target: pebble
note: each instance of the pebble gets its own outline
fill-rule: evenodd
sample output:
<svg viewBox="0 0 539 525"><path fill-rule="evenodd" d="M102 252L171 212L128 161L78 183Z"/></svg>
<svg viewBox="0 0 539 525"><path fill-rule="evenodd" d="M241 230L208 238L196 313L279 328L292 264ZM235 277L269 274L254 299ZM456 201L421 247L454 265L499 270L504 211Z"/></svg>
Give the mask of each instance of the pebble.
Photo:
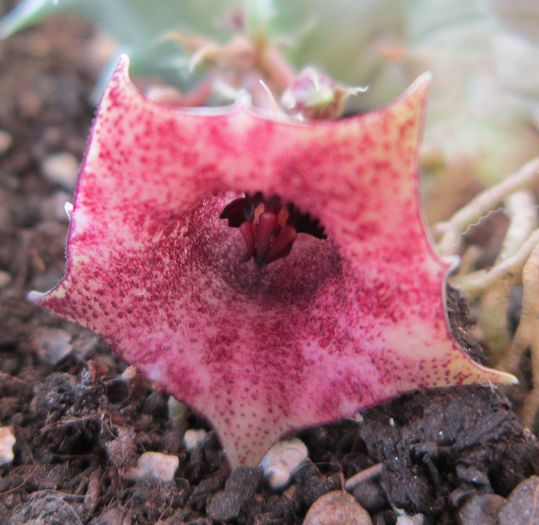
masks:
<svg viewBox="0 0 539 525"><path fill-rule="evenodd" d="M1 155L7 152L10 147L11 147L13 140L12 136L7 131L0 129L0 155Z"/></svg>
<svg viewBox="0 0 539 525"><path fill-rule="evenodd" d="M77 178L79 166L78 160L73 154L66 152L58 153L49 156L43 161L42 168L43 173L46 179L53 183L58 185L67 190L71 190L74 188Z"/></svg>
<svg viewBox="0 0 539 525"><path fill-rule="evenodd" d="M71 353L72 349L71 340L71 335L61 329L51 328L41 328L36 330L32 339L33 346L41 360L49 364L54 366Z"/></svg>
<svg viewBox="0 0 539 525"><path fill-rule="evenodd" d="M157 452L145 452L138 458L137 466L128 470L124 477L128 479L139 481L146 480L153 480L158 482L167 483L171 482L174 478L175 473L179 465L179 459L177 456L165 454Z"/></svg>
<svg viewBox="0 0 539 525"><path fill-rule="evenodd" d="M187 429L184 434L183 441L186 450L190 452L197 448L207 436L207 432L203 429Z"/></svg>
<svg viewBox="0 0 539 525"><path fill-rule="evenodd" d="M294 438L293 439L280 441L271 447L262 460L260 464L264 471L264 475L267 479L269 486L273 489L281 489L287 486L290 481L291 477L308 457L308 451L306 446L300 439Z"/></svg>
<svg viewBox="0 0 539 525"><path fill-rule="evenodd" d="M0 289L3 288L5 288L11 281L11 277L9 273L8 272L0 271Z"/></svg>
<svg viewBox="0 0 539 525"><path fill-rule="evenodd" d="M539 476L533 476L518 484L509 496L506 503L499 513L498 518L500 524L523 525L535 525L539 524Z"/></svg>
<svg viewBox="0 0 539 525"><path fill-rule="evenodd" d="M137 368L132 365L130 365L124 370L120 376L122 380L127 381L132 381L136 378L137 374Z"/></svg>
<svg viewBox="0 0 539 525"><path fill-rule="evenodd" d="M374 513L382 510L388 506L387 498L379 483L374 480L368 480L361 483L355 487L352 494L361 506L370 512Z"/></svg>
<svg viewBox="0 0 539 525"><path fill-rule="evenodd" d="M458 512L459 525L497 525L498 521L497 517L500 510L503 506L505 502L504 498L495 494L476 494L467 500L466 502Z"/></svg>
<svg viewBox="0 0 539 525"><path fill-rule="evenodd" d="M357 503L353 496L345 492L339 491L332 491L319 498L310 508L302 525L372 525L372 521L367 511Z"/></svg>
<svg viewBox="0 0 539 525"><path fill-rule="evenodd" d="M0 466L9 464L13 461L14 457L14 453L13 448L15 444L16 439L13 433L9 427L0 427Z"/></svg>
<svg viewBox="0 0 539 525"><path fill-rule="evenodd" d="M424 525L425 519L423 514L416 514L412 516L404 514L402 514L397 517L396 525Z"/></svg>

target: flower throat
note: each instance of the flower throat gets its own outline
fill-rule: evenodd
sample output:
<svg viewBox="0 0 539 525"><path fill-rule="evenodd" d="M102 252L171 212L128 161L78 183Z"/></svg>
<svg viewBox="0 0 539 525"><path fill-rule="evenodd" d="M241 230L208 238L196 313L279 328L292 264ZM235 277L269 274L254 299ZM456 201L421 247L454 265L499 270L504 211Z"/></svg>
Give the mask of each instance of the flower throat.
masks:
<svg viewBox="0 0 539 525"><path fill-rule="evenodd" d="M299 233L305 233L320 239L326 239L327 235L318 220L299 210L291 203L286 203L278 196L265 197L261 192L252 194L246 193L245 196L234 200L225 207L220 215L220 219L228 219L228 227L239 228L246 247L242 260L247 261L253 258L257 266L261 267L288 255Z"/></svg>

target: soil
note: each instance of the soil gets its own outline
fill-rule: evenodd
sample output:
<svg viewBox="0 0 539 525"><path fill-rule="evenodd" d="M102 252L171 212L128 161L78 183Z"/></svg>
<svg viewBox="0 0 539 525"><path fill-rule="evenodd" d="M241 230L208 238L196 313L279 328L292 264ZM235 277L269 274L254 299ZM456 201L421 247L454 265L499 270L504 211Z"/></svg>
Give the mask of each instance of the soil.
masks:
<svg viewBox="0 0 539 525"><path fill-rule="evenodd" d="M345 479L370 466L383 463L381 475L363 482L352 493L378 525L395 523L401 510L410 515L422 513L426 524L493 523L497 521L464 521L475 508L505 508L505 516L517 509L504 507L506 499L520 482L539 472L539 445L533 434L522 426L504 392L494 387L462 387L409 394L365 412L360 419L303 431L299 435L309 449L309 461L294 475L292 485L282 492L270 489L259 470L242 468L230 473L216 438L205 421L193 413L188 416L188 426L210 431L200 447L188 453L167 415L167 396L130 370L93 334L47 315L26 301L27 291L49 289L62 276L67 222L61 206L70 193L69 184L43 176L46 160L56 153L68 153L80 160L93 113L90 97L97 72L87 53L93 30L77 20L62 18L28 30L0 45L0 127L12 140L0 157L0 426L10 426L16 437L14 462L0 468L0 523L5 524L197 524L228 523L265 525L301 523L311 504L324 493L343 489ZM145 450L177 455L179 466L171 483L132 479L126 474ZM453 332L461 344L478 360L483 360L481 348L466 335L466 306L451 289L448 295Z"/></svg>

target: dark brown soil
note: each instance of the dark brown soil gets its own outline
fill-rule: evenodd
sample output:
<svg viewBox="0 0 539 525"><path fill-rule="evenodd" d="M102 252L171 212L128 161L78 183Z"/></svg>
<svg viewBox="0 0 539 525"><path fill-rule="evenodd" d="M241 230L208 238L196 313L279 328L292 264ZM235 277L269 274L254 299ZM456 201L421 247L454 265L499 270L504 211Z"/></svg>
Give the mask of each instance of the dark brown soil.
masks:
<svg viewBox="0 0 539 525"><path fill-rule="evenodd" d="M362 421L349 421L305 431L298 436L308 445L310 461L295 474L292 487L282 493L270 490L257 469L239 469L230 473L213 432L194 453L187 453L167 416L167 397L138 376L130 379L119 377L125 367L97 337L73 325L52 318L24 300L28 290L50 288L62 276L67 223L58 211L64 190L41 174L44 160L53 153L68 151L80 159L93 112L88 99L96 77L84 47L93 33L86 25L65 18L25 32L0 45L0 129L8 132L14 141L0 158L0 270L3 281L0 285L0 426L11 426L17 438L14 463L0 468L0 524L179 524L199 525L226 522L242 524L300 524L309 506L323 493L343 488L343 481L364 468L381 462L385 466L380 477L363 483L354 490L354 496L370 512L376 524L395 524L398 508L410 514L422 513L430 524L458 523L458 510L476 494L497 494L506 498L519 482L539 471L539 447L534 435L523 429L508 400L497 388L465 387L410 394L366 412ZM127 480L124 475L143 451L158 451L179 456L180 464L172 484ZM448 294L455 337L479 360L481 349L466 336L463 315L465 307L454 293ZM189 424L197 428L209 426L195 415L189 415ZM51 355L63 349L67 354L55 364Z"/></svg>

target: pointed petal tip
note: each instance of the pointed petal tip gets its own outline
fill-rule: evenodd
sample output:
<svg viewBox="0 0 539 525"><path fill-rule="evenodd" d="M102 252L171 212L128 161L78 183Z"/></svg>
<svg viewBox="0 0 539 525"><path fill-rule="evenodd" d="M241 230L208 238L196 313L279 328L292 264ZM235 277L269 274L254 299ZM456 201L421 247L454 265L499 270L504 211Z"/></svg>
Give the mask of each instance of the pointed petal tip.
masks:
<svg viewBox="0 0 539 525"><path fill-rule="evenodd" d="M251 96L245 91L241 91L235 101L231 104L220 106L190 106L168 107L149 98L142 92L131 78L130 69L131 57L127 54L123 53L119 57L113 69L113 73L102 100L106 100L112 89L118 88L124 93L129 93L142 104L147 108L155 108L161 113L168 113L172 116L184 113L186 114L209 115L221 115L235 113L252 113Z"/></svg>
<svg viewBox="0 0 539 525"><path fill-rule="evenodd" d="M499 385L514 385L519 384L518 380L513 374L483 365L471 359L462 349L458 349L459 355L450 362L447 367L447 374L445 382L445 386L460 385L482 385L486 386Z"/></svg>
<svg viewBox="0 0 539 525"><path fill-rule="evenodd" d="M433 77L433 75L431 71L426 71L424 72L418 76L414 82L422 85L426 85L428 87L432 81Z"/></svg>
<svg viewBox="0 0 539 525"><path fill-rule="evenodd" d="M418 76L398 98L396 99L395 104L399 105L401 103L405 104L410 100L417 101L417 107L423 107L425 103L432 80L432 73L428 71Z"/></svg>
<svg viewBox="0 0 539 525"><path fill-rule="evenodd" d="M27 300L37 305L41 305L43 301L43 299L46 294L41 292L35 291L30 291L27 295Z"/></svg>
<svg viewBox="0 0 539 525"><path fill-rule="evenodd" d="M494 369L479 365L475 365L480 367L480 375L475 382L480 384L489 385L495 384L502 385L519 385L519 380L513 374L499 370Z"/></svg>
<svg viewBox="0 0 539 525"><path fill-rule="evenodd" d="M51 289L44 292L40 292L35 290L29 292L26 297L27 300L37 306L47 309L51 310L50 299L57 299L63 297L64 293L61 289L61 285L63 281L62 279L56 286Z"/></svg>
<svg viewBox="0 0 539 525"><path fill-rule="evenodd" d="M425 95L428 91L432 82L433 75L430 71L426 71L415 78L415 79L408 88L407 91L414 93L416 92L425 93Z"/></svg>
<svg viewBox="0 0 539 525"><path fill-rule="evenodd" d="M429 71L427 71L418 76L412 83L405 92L405 94L416 94L425 99L428 94L432 80L432 73Z"/></svg>
<svg viewBox="0 0 539 525"><path fill-rule="evenodd" d="M505 372L501 371L497 371L497 374L499 379L497 382L501 384L512 385L518 385L521 383L520 382L517 377L512 374Z"/></svg>
<svg viewBox="0 0 539 525"><path fill-rule="evenodd" d="M387 105L362 115L351 117L360 119L372 115L400 114L407 118L415 119L416 123L420 124L419 129L422 129L424 123L427 99L431 82L432 76L431 72L425 72L418 76L400 95ZM420 135L416 135L415 139L419 145Z"/></svg>
<svg viewBox="0 0 539 525"><path fill-rule="evenodd" d="M126 53L122 53L118 58L115 66L113 66L113 71L112 78L115 78L123 84L129 85L134 88L131 78L130 73L130 56Z"/></svg>
<svg viewBox="0 0 539 525"><path fill-rule="evenodd" d="M116 71L125 74L128 78L129 76L130 58L128 54L127 53L123 53L119 56L116 67Z"/></svg>

